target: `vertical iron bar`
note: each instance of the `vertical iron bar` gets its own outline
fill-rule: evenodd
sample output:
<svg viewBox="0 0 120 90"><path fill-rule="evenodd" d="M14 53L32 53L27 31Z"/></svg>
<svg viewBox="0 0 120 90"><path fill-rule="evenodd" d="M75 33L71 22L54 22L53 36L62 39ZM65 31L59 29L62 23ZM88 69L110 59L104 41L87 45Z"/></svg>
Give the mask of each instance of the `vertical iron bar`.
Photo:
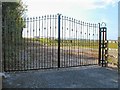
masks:
<svg viewBox="0 0 120 90"><path fill-rule="evenodd" d="M83 47L81 48L84 48L84 43L85 45L84 40L85 42L84 37L84 32L85 22L83 22L83 29L82 27L83 31L83 34L82 32L83 36ZM82 65L84 65L85 60L84 51L83 49L82 54L82 58L83 60Z"/></svg>
<svg viewBox="0 0 120 90"><path fill-rule="evenodd" d="M75 48L74 52L76 52L77 46L77 20L74 22L76 23L75 28L75 37L76 35L75 40ZM75 58L76 58L76 65L78 65L77 62L77 54Z"/></svg>
<svg viewBox="0 0 120 90"><path fill-rule="evenodd" d="M95 24L95 31L94 36L96 40L95 41L95 47L97 47L98 53L97 54L99 55L99 44L98 45L99 40L98 36L99 30L98 24ZM98 60L96 60L96 64L99 64L99 60L99 56L97 57Z"/></svg>
<svg viewBox="0 0 120 90"><path fill-rule="evenodd" d="M46 55L45 57L46 51L46 35L45 37L46 33L45 35L46 31L46 16L44 16L44 30L43 28L44 32L44 68L46 68Z"/></svg>
<svg viewBox="0 0 120 90"><path fill-rule="evenodd" d="M82 61L81 57L82 59L82 21L80 21L80 43L79 41L80 49L80 66L82 62Z"/></svg>
<svg viewBox="0 0 120 90"><path fill-rule="evenodd" d="M58 14L58 68L60 68L60 16L62 15Z"/></svg>
<svg viewBox="0 0 120 90"><path fill-rule="evenodd" d="M86 46L87 44L86 49L88 52L90 54L90 47L91 49L90 42L90 34L91 26L90 25L92 24L88 23L87 24L87 29L86 27L87 31L86 34L87 32L86 36L87 34L87 38L86 42L87 40L86 44ZM89 58L90 55L89 56L88 54L87 58ZM89 60L88 62L85 64L89 64Z"/></svg>
<svg viewBox="0 0 120 90"><path fill-rule="evenodd" d="M22 55L20 51L20 58L18 61L19 66L18 64L18 70L22 70L21 63L23 62L19 61L22 60ZM21 20L22 19L18 18L18 26L22 25L21 24ZM19 39L22 37L18 36L18 44L21 40ZM18 50L22 49L20 48L22 47L18 47ZM18 27L18 30L20 30L20 27ZM18 34L18 33L17 32L17 34ZM24 42L23 41L23 43L24 43ZM22 44L21 43L21 45L22 45ZM24 50L24 47L23 48ZM24 52L23 51L23 53L24 53ZM23 57L24 59L24 56ZM23 61L24 61L24 60L23 59Z"/></svg>
<svg viewBox="0 0 120 90"><path fill-rule="evenodd" d="M28 18L24 19L25 23L27 23L27 69L28 69L29 62L28 64L29 57L28 59L29 56L28 53L28 47L29 43L28 45L29 41L28 43L29 38L28 38L29 26L29 18Z"/></svg>
<svg viewBox="0 0 120 90"><path fill-rule="evenodd" d="M51 18L50 18L51 15L50 16L49 15L47 15L47 38L50 38L50 42L48 43L48 46L47 46L47 54L48 54L48 47L50 45L50 58L49 57L47 57L47 62L48 62L48 64L50 63L50 65L47 66L51 67L51 63L52 61L51 60L52 60L51 54L52 54L52 50L51 50L51 44L54 44L52 43L53 41L51 42L51 38L53 38L51 37ZM50 59L50 62L48 61L48 58ZM49 55L46 55L49 56ZM50 19L50 20L49 19ZM50 31L49 30L50 30ZM49 34L48 34L49 33Z"/></svg>
<svg viewBox="0 0 120 90"><path fill-rule="evenodd" d="M62 56L61 67L63 67L63 55L64 57L63 53L64 49L63 51L63 43L64 45L63 41L64 43L63 36L63 15L62 18L62 38L61 36L62 40L62 44L61 42L62 46Z"/></svg>
<svg viewBox="0 0 120 90"><path fill-rule="evenodd" d="M88 50L89 54L91 54L91 46L90 35L92 27L90 22L89 24L89 29L88 33L89 31L88 36L88 46L89 46ZM90 55L86 57L90 58L89 57ZM88 63L87 62L87 64L88 64Z"/></svg>
<svg viewBox="0 0 120 90"><path fill-rule="evenodd" d="M9 38L6 38L7 35L6 34L8 34L9 31L8 31L9 30L9 27L8 26L9 24L8 23L9 23L9 21L7 21L8 20L5 16L2 22L1 22L1 25L3 25L3 27L2 26L0 27L2 29L0 30L0 34L2 34L0 39L3 39L0 41L1 42L1 47L0 48L2 48L3 47L3 52L5 53L3 55L5 56L2 58L2 56L1 56L1 59L4 59L2 61L4 60L4 71L7 71L8 64L7 63L8 63L8 60L7 59L8 59L8 51L7 50L8 50L8 45L9 45L9 42L8 42ZM2 52L1 52L1 55L2 55ZM1 19L2 19L2 18ZM2 27L2 28L1 27ZM3 43L2 43L3 42ZM7 55L7 56L6 56ZM1 69L2 69L2 68Z"/></svg>
<svg viewBox="0 0 120 90"><path fill-rule="evenodd" d="M76 66L76 62L74 54L75 48L75 19L73 19L74 24L73 27L73 49L71 50L72 52L71 56L73 53L73 66Z"/></svg>
<svg viewBox="0 0 120 90"><path fill-rule="evenodd" d="M91 55L92 44L91 41L92 43L91 39L90 34L91 36L92 27L92 23L90 24L89 37L89 43L90 49L89 47L90 55ZM93 64L92 60L91 63L92 64Z"/></svg>
<svg viewBox="0 0 120 90"><path fill-rule="evenodd" d="M10 28L9 26L10 26L10 20L7 18L7 23L8 25L7 25L8 27L7 27L7 31L5 31L7 36L8 35L9 37L7 41L9 42L7 43L6 47L8 49L8 52L5 53L7 54L7 62L6 62L6 65L7 63L10 63L10 58L9 55L11 55L9 53L10 52L10 47L12 46L10 45L10 35L7 34L10 34L9 29ZM8 65L7 69L10 70L10 64ZM10 46L9 45L10 45ZM7 66L7 65L6 66Z"/></svg>
<svg viewBox="0 0 120 90"><path fill-rule="evenodd" d="M85 44L84 43L85 46L86 51L88 48L86 47L90 45L89 44L87 40L87 35L88 37L87 32L87 23L85 21L84 26L86 27L84 29L85 33L84 31L85 36L84 38ZM87 64L85 59L85 66ZM85 51L85 53L86 53L86 52Z"/></svg>
<svg viewBox="0 0 120 90"><path fill-rule="evenodd" d="M18 70L18 63L19 57L19 52L18 51L20 51L19 48L19 46L15 49L18 50L17 53L16 52L17 56L18 54L16 62L17 63L16 67L16 70ZM18 42L16 45L19 45L19 37L18 37L14 40ZM17 29L17 26L15 24L15 29ZM16 33L16 37L18 33L16 31L15 35ZM19 21L18 20L18 22L19 22Z"/></svg>
<svg viewBox="0 0 120 90"><path fill-rule="evenodd" d="M2 62L4 59L3 65L4 63L4 71L6 71L6 65L7 67L6 62L6 51L5 53L6 47L5 49L6 42L5 38L6 36L6 32L5 32L7 29L6 20L7 20L5 16L2 21L2 31L0 31L0 35L2 32L2 36L1 34L2 38L0 38L1 39L3 40L0 40L1 42L0 46L1 45L0 49L1 47L2 49L1 55L3 51L3 56L4 54L3 59L1 56ZM1 62L1 64L2 64L2 63Z"/></svg>
<svg viewBox="0 0 120 90"><path fill-rule="evenodd" d="M16 63L17 65L16 60L17 60L16 57L17 58L16 54L17 53L16 48L17 44L16 45L16 40L18 39L14 38L15 51L16 53L15 53L15 59L14 57L15 63L14 69L15 68L14 70L16 70L16 65L17 67ZM13 37L17 37L16 34L16 26L13 25L14 30L15 30L14 34L15 36ZM13 19L13 22L15 22L15 19Z"/></svg>
<svg viewBox="0 0 120 90"><path fill-rule="evenodd" d="M79 49L80 45L80 36L79 38L80 34L80 21L78 21L78 60L79 62L78 62L80 66L80 55Z"/></svg>
<svg viewBox="0 0 120 90"><path fill-rule="evenodd" d="M76 38L75 43L76 47L74 48L79 49L77 47L78 43L77 38L77 19L76 21ZM78 58L77 60L78 56L78 53L76 56L76 61L78 67ZM76 51L77 51L77 50L76 49Z"/></svg>
<svg viewBox="0 0 120 90"><path fill-rule="evenodd" d="M41 50L42 54L41 52L42 56L41 67L41 68L45 68L43 66L44 56L44 52L43 54L44 48L44 41L43 32L44 34L43 30L44 32L43 28L44 30L43 25L43 21L44 17L42 15L42 30L41 28L42 32L42 40L41 38L42 44L42 52Z"/></svg>
<svg viewBox="0 0 120 90"><path fill-rule="evenodd" d="M66 17L66 35L65 33L66 37L66 48L67 50L66 51L68 51L68 41L67 37L68 29L68 17ZM65 66L66 68L69 62L68 55L70 55L66 52L66 62Z"/></svg>
<svg viewBox="0 0 120 90"><path fill-rule="evenodd" d="M89 44L88 42L89 48L89 54L91 54L91 46L90 33L92 28L92 24L90 22L89 24L89 35L88 33L89 37L88 35L89 40ZM91 60L91 62L92 62L92 61Z"/></svg>
<svg viewBox="0 0 120 90"><path fill-rule="evenodd" d="M20 70L25 70L25 64L26 60L25 60L27 56L25 53L26 53L25 50L26 47L24 47L24 60L23 61L25 62L20 61L22 62L21 67L22 69ZM21 17L20 21L20 30L24 29L21 27L21 26L23 23L23 19ZM20 43L22 43L22 36L20 36ZM26 46L26 41L24 39L24 43ZM19 48L22 50L22 47ZM25 23L26 23L26 22L25 21ZM21 58L21 60L22 60L22 59Z"/></svg>
<svg viewBox="0 0 120 90"><path fill-rule="evenodd" d="M11 38L11 34L9 29L11 28L10 25L11 25L10 20L9 18L8 20L8 28L7 35L10 34L9 38L8 39L8 46L7 44L8 54L7 52L8 58L7 57L8 62L7 65L9 66L8 69L9 70L11 70L11 62L10 56L11 56L10 52L11 44L10 46L11 40L10 42ZM10 64L8 64L9 62Z"/></svg>
<svg viewBox="0 0 120 90"><path fill-rule="evenodd" d="M102 31L103 36L102 40L103 38L102 43L102 66L103 68L104 60L104 46L105 34L104 35L105 32L103 27L103 33Z"/></svg>
<svg viewBox="0 0 120 90"><path fill-rule="evenodd" d="M66 40L67 42L66 37L66 17L64 17L64 40L65 38L64 46L65 48L64 49L66 48ZM64 67L65 67L65 62L66 60L65 56L66 58L66 50L64 50Z"/></svg>
<svg viewBox="0 0 120 90"><path fill-rule="evenodd" d="M16 51L15 56L15 60L14 58L15 62L15 67L14 65L15 69L16 70L17 70L16 65L17 67L16 63L17 65L16 61L17 59L16 52L17 54L17 49L16 45L17 47L16 41L17 43L17 38L15 38L14 40L15 46L16 44L15 49L15 53ZM12 26L14 27L15 32L14 36L15 34L15 37L17 37L16 34L16 25ZM15 19L12 21L15 22Z"/></svg>
<svg viewBox="0 0 120 90"><path fill-rule="evenodd" d="M55 33L55 38L58 39L58 37L56 37L57 36L57 32L56 34L57 30L57 18L58 20L57 15L55 15ZM56 49L58 44L58 43L56 39L55 46ZM56 62L57 62L55 58L54 58L55 62L54 62L55 63L55 65L56 68L58 66L57 63L56 64L55 61ZM56 54L56 50L54 53L56 58L58 58Z"/></svg>
<svg viewBox="0 0 120 90"><path fill-rule="evenodd" d="M93 51L95 49L94 42L95 44L94 40L94 36L95 24L93 24L93 42L92 40L93 44ZM94 56L94 60L96 61L95 58ZM96 62L95 63L96 65Z"/></svg>
<svg viewBox="0 0 120 90"><path fill-rule="evenodd" d="M13 70L15 70L15 48L16 46L14 40L15 39L14 36L15 38L14 33L15 33L14 29L14 25L13 24L14 20L15 19L11 20L11 28L13 29L12 32L12 50L13 48L12 53L13 57L12 55L13 63Z"/></svg>
<svg viewBox="0 0 120 90"><path fill-rule="evenodd" d="M50 31L48 30L48 15L46 15L46 28L45 29L47 30L45 31L45 35L47 39L46 46L47 46L45 49L46 53L47 56L46 56L46 68L48 68L48 46L49 46L48 39L50 41L50 38L48 37L48 31ZM49 58L49 60L51 60L51 58ZM48 31L47 31L48 30Z"/></svg>
<svg viewBox="0 0 120 90"><path fill-rule="evenodd" d="M108 62L107 63L108 56L106 56L107 53L108 55L108 45L107 34L107 29L106 27L105 34L105 41L107 41L106 43L105 50L105 66L107 66ZM107 47L107 51L106 49Z"/></svg>
<svg viewBox="0 0 120 90"><path fill-rule="evenodd" d="M3 29L2 24L4 23L2 17L2 2L0 2L0 72L4 71L3 70L3 58L2 54L3 55L2 51L2 47L3 41L2 43L3 39L2 41L3 38L2 35L2 31ZM2 87L2 85L1 85L0 84L0 89L2 90L1 86ZM2 80L0 80L0 83L2 84ZM4 26L4 28L5 28L5 27ZM0 78L1 78L1 77L0 76Z"/></svg>
<svg viewBox="0 0 120 90"><path fill-rule="evenodd" d="M13 43L13 31L12 24L12 20L10 18L10 30L9 28L11 37L9 38L11 38L10 41L11 48L10 49L10 58L11 62L10 60L11 66L11 70L14 70L14 65L13 67L14 61L13 63L14 59L13 61L14 56L14 52ZM11 29L12 29L12 30L11 31ZM12 49L12 50L11 51L11 49Z"/></svg>
<svg viewBox="0 0 120 90"><path fill-rule="evenodd" d="M40 42L39 42L39 51L38 50L39 54L39 62L38 60L39 64L38 62L39 66L40 69L40 65L41 61L40 63L41 57L41 50L40 52L41 48L41 44L40 46L41 42ZM39 41L40 41L40 31L41 31L40 28L40 17L39 17L38 21L39 23L39 27L38 25L39 29Z"/></svg>
<svg viewBox="0 0 120 90"><path fill-rule="evenodd" d="M26 25L25 25L27 29L27 31L26 31L26 35L25 35L25 33L23 34L23 36L26 36L24 38L25 39L25 43L27 47L26 49L28 49L28 21L27 20L27 18L24 21ZM25 66L28 59L28 54L25 56L25 59L27 57L27 60L25 60L25 62L24 62L24 70L25 70ZM26 50L26 52L25 53L28 53L28 50ZM24 31L23 31L24 32ZM27 36L26 35L27 35ZM25 51L25 50L24 51ZM28 68L27 69L28 69Z"/></svg>
<svg viewBox="0 0 120 90"><path fill-rule="evenodd" d="M52 55L51 66L53 69L53 65L54 57L55 57L54 54L54 49L55 45L54 47L55 41L54 30L55 30L54 27L54 22L55 18L53 14L52 18L53 16L52 24L52 28L51 26L52 30L53 41L52 44Z"/></svg>
<svg viewBox="0 0 120 90"><path fill-rule="evenodd" d="M94 24L92 24L93 26L93 32L92 30L93 33L91 35L92 47L92 53L94 51L95 47L94 49ZM95 55L93 58L93 64L95 64ZM93 54L94 54L95 53L93 53Z"/></svg>
<svg viewBox="0 0 120 90"><path fill-rule="evenodd" d="M6 62L7 70L10 70L10 65L12 65L7 63L10 63L10 59L9 55L11 54L9 54L10 50L10 46L11 48L10 43L10 35L9 38L8 38L6 43L7 45L6 46L6 50L8 50L8 52L5 51L6 55L7 55ZM7 17L7 28L5 32L7 37L8 34L10 34L9 30L10 26L10 21ZM5 36L4 35L4 37L5 37Z"/></svg>
<svg viewBox="0 0 120 90"><path fill-rule="evenodd" d="M69 25L70 25L70 31L69 29L70 37L69 36L70 40L69 42L70 44L69 43L70 49L70 58L71 66L73 66L72 55L73 57L72 52L72 45L73 41L72 38L73 26L72 27L73 23L73 19L72 17Z"/></svg>
<svg viewBox="0 0 120 90"><path fill-rule="evenodd" d="M94 44L93 39L94 27L94 24L92 24L92 31L93 33L91 33L91 54L93 52L93 48ZM93 64L95 64L94 61L94 57L92 57L93 61L92 65Z"/></svg>
<svg viewBox="0 0 120 90"><path fill-rule="evenodd" d="M30 57L31 55L30 60L30 70L31 68L32 64L31 66L32 62L32 55L31 50L33 41L32 43L32 33L31 35L32 29L32 18L30 18Z"/></svg>
<svg viewBox="0 0 120 90"><path fill-rule="evenodd" d="M72 59L70 59L70 55L73 55L71 54L70 53L71 49L70 48L70 42L68 42L69 48L69 62L68 67L69 67L72 61ZM69 38L71 38L70 36L71 32L70 34L71 29L70 25L71 26L70 20L72 19L70 18L68 18L69 25L68 28L69 34ZM69 39L69 41L70 41L70 40Z"/></svg>
<svg viewBox="0 0 120 90"><path fill-rule="evenodd" d="M35 59L35 55L34 51L35 53L34 41L35 40L34 37L35 25L35 18L33 16L33 41L32 39L33 47L33 54L32 52L33 56L33 70L34 68L34 64Z"/></svg>
<svg viewBox="0 0 120 90"><path fill-rule="evenodd" d="M37 53L38 49L38 45L37 40L38 39L37 32L38 27L37 26L37 16L35 19L36 28L34 29L36 30L35 41L36 49L35 47L36 51L35 53L37 54L35 54L36 60L35 61L36 65L35 69L38 69L38 64L37 66L38 60L37 56L38 57L37 55L38 51Z"/></svg>
<svg viewBox="0 0 120 90"><path fill-rule="evenodd" d="M99 59L98 63L100 66L101 60L101 32L100 23L98 23L99 27L99 54L98 55Z"/></svg>

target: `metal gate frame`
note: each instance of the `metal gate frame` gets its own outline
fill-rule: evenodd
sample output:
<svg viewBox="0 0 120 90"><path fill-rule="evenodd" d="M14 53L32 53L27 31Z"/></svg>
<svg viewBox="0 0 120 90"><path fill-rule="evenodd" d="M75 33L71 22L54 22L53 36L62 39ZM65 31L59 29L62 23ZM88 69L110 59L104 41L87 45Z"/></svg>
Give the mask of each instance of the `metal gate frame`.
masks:
<svg viewBox="0 0 120 90"><path fill-rule="evenodd" d="M102 22L101 24L99 23L98 22L99 26L99 54L98 58L99 56L99 60L98 64L102 66L102 67L105 66L105 68L108 64L108 45L107 34L107 30L106 23ZM58 68L60 68L60 18L61 14L58 14Z"/></svg>
<svg viewBox="0 0 120 90"><path fill-rule="evenodd" d="M107 56L106 56L108 52L108 49L106 50L106 48L108 47L107 45L108 45L108 43L106 43L106 40L107 40L107 28L106 27L102 27L103 24L105 24L105 26L107 25L103 21L102 24L100 25L100 23L98 23L99 24L99 54L98 54L99 59L98 59L98 63L99 65L102 65L102 68L104 66L105 63L105 66L107 66ZM61 23L61 14L58 13L57 15L58 15L58 68L60 68L60 42L61 42L60 36L61 34L60 34L60 27L62 26L60 24ZM101 37L102 34L103 34L103 39ZM103 42L103 44L101 42ZM106 57L104 58L104 56ZM102 31L103 28L103 31ZM102 52L101 52L102 49ZM102 57L102 60L101 57ZM104 47L104 46L106 46ZM105 50L105 52L104 51ZM103 53L101 54L101 53ZM105 34L105 35L104 34ZM105 37L104 37L105 36ZM107 41L108 42L108 41ZM102 62L101 62L102 61Z"/></svg>
<svg viewBox="0 0 120 90"><path fill-rule="evenodd" d="M70 22L69 20L71 20L72 24L73 23L79 24L78 23L82 26L82 25L86 25L87 28L89 28L93 27L93 29L96 28L98 28L99 31L97 31L99 35L98 34L99 38L98 37L99 41L98 39L99 42L99 46L98 50L99 48L98 55L98 64L102 66L107 66L107 55L108 51L107 44L108 46L107 35L107 31L106 24L104 23L102 23L102 26L99 22L98 26L97 26L93 24L81 22L77 22L77 20L76 20L72 18L72 19L69 19L67 20ZM61 25L62 27L61 22L63 19L62 20L63 15L61 18L61 14L57 14L57 17L54 17L54 18L51 16L48 18L52 19L52 18L57 20L58 22L57 21L58 28L55 30L59 30L57 31L58 33L58 38L57 36L58 41L57 39L58 46L57 49L58 55L57 56L58 60L57 64L57 68L61 68L61 63L60 65L61 60L60 56L61 52L60 53L61 48L60 50L61 44ZM89 34L85 33L84 31L84 33L86 36L84 36L88 38L87 39L90 39L90 36L89 38L90 34L90 31ZM6 64L5 59L4 60L4 70L6 70L6 66L5 68ZM40 20L40 16L38 19L33 18L33 22L34 21ZM27 23L29 23L29 19L31 22L32 20L32 19L30 19L28 18L24 20L28 20ZM44 20L44 19L43 15L41 19ZM88 41L86 39L85 43ZM103 24L105 24L104 28L103 25ZM47 18L47 16L44 17ZM73 28L72 26L73 30L75 27ZM46 27L48 28L47 25ZM94 37L94 32L93 35ZM87 35L89 35L89 36L87 36ZM70 65L69 67L71 67ZM43 24L43 21L42 22ZM72 21L73 20L73 22Z"/></svg>

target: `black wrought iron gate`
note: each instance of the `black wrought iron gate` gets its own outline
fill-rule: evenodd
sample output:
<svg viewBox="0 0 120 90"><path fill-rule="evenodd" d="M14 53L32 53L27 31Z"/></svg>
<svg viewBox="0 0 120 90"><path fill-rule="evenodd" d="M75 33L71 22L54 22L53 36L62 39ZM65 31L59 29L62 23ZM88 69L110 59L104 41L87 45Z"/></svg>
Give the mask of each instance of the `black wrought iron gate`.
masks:
<svg viewBox="0 0 120 90"><path fill-rule="evenodd" d="M23 19L21 18L15 20L6 18L4 19L3 28L3 54L4 66L3 66L5 71L24 70L48 68L53 68L68 67L86 65L90 65L101 64L101 58L103 54L101 52L102 48L101 47L101 40L105 41L107 39L104 39L104 33L103 35L103 39L101 39L101 35L103 31L107 29L102 29L99 24L94 24L88 23L58 14L59 15L48 15L40 17L27 18Z"/></svg>

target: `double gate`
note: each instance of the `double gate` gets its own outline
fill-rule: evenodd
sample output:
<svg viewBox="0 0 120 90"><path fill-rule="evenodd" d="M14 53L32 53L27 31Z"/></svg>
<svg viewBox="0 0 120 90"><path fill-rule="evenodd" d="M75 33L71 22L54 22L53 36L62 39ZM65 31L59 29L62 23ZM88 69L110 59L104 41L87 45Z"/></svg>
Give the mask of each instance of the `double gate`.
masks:
<svg viewBox="0 0 120 90"><path fill-rule="evenodd" d="M21 19L16 19L16 20L5 18L3 21L3 33L2 37L3 43L3 58L4 62L3 67L4 67L4 71L27 70L36 69L55 68L68 67L78 66L89 65L96 65L98 64L103 66L103 65L107 63L106 61L107 59L105 54L107 54L105 50L106 50L106 44L103 42L106 42L106 27L101 27L100 23L98 24L94 24L88 23L58 14L59 15L46 15L46 16Z"/></svg>

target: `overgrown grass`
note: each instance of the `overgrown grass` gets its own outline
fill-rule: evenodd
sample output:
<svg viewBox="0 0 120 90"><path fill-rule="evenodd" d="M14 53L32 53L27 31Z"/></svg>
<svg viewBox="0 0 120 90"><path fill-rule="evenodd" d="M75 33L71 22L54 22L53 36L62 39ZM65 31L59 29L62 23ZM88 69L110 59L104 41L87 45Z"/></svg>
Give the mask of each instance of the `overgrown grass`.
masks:
<svg viewBox="0 0 120 90"><path fill-rule="evenodd" d="M118 65L118 59L113 57L108 57L108 63L115 65Z"/></svg>
<svg viewBox="0 0 120 90"><path fill-rule="evenodd" d="M108 43L108 46L109 48L118 49L118 43Z"/></svg>

